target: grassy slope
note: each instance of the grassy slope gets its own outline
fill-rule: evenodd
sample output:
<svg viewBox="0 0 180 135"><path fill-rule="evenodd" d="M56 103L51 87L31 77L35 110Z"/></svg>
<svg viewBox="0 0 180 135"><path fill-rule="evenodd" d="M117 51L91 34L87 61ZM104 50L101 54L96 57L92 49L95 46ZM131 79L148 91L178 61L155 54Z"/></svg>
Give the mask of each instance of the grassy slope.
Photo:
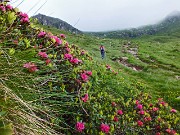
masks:
<svg viewBox="0 0 180 135"><path fill-rule="evenodd" d="M15 134L29 134L59 134L59 132L77 133L74 129L75 122L80 120L77 118L81 115L81 119L86 122L86 125L90 129L92 122L96 123L95 127L97 128L95 132L98 133L100 124L105 122L112 123L112 118L115 115L118 108L111 106L112 101L116 101L119 103L126 113L125 118L126 123L124 129L130 126L128 122L132 124L128 116L128 115L132 115L135 121L140 118L138 113L137 115L134 106L136 99L141 100L142 103L150 109L149 102L153 102L147 94L136 97L137 91L141 91L144 85L140 82L147 82L140 77L134 76L134 72L128 68L125 68L116 62L111 61L111 58L115 57L126 56L131 57L130 62L137 62L147 68L147 64L134 59L131 55L127 54L121 53L122 46L125 41L121 40L102 39L81 35L75 35L49 28L54 34L65 33L70 44L74 43L89 51L94 57L95 61L91 61L91 57L87 55L80 56L80 51L76 46L70 45L74 57L80 57L83 61L83 65L76 68L76 66L63 59L63 53L65 53L65 46L51 47L49 46L54 43L47 37L42 39L37 37L39 31L31 28L27 25L17 25L16 21L9 31L0 31L2 32L0 47L1 57L0 61L1 65L0 78L0 86L2 94L0 97L2 104L0 104L0 109L6 112L0 120L0 127L4 128L4 121L13 124L13 129ZM45 66L45 62L36 55L40 50L32 47L42 43L50 48L46 50L49 56L52 60L52 65ZM85 72L83 70L92 70L93 74L92 78L90 78L90 83L83 83L81 87L78 90L78 80L73 80L78 78L81 80L79 73ZM26 70L22 68L23 64L30 61L35 62L38 66L39 71L33 74L29 74ZM91 102L85 103L83 105L90 115L88 118L78 101L82 102L80 98L87 92L89 92ZM107 56L105 60L101 61L99 54L99 44L104 44L106 47ZM106 69L104 64L110 64L121 72L117 75L110 70ZM175 129L179 130L176 126L177 121L172 121L173 117L169 120ZM3 19L7 21L3 26L6 30L9 25L6 15ZM90 132L87 128L86 133L94 132L95 128L93 126ZM100 117L99 113L106 115L103 121ZM18 45L12 42L14 39L18 39ZM122 97L116 100L114 100L114 96ZM139 133L147 129L145 128L141 128ZM10 48L15 48L13 55ZM150 101L143 101L141 96ZM171 108L164 111L168 114ZM32 45L29 49L28 46L29 41ZM71 125L71 127L64 124L67 123ZM159 107L158 102L154 105ZM6 105L7 101L12 103ZM54 57L50 57L51 53ZM3 114L0 111L0 116ZM148 86L150 90L151 85ZM98 117L96 119L96 113Z"/></svg>
<svg viewBox="0 0 180 135"><path fill-rule="evenodd" d="M127 43L127 40L119 39L100 39L96 37L92 37L87 35L77 35L66 32L45 26L40 26L45 29L57 34L61 32L66 33L68 41L71 43L76 44L82 48L89 51L89 52L94 58L98 63L109 64L120 71L122 76L131 83L133 81L146 83L147 87L147 91L154 94L156 96L161 97L161 96L173 106L178 109L179 109L180 100L176 98L180 96L180 81L177 77L180 76L180 53L179 55L180 47L180 41L178 37L180 30L173 28L168 32L160 35L148 36L131 40L132 46L136 45L138 48L138 56L141 60L138 60L133 56L131 54L122 52L123 47L122 47L124 43ZM130 68L128 68L118 63L111 60L111 58L119 58L123 56L129 57L128 62L143 67L143 70L139 72L134 71ZM106 57L103 61L100 56L99 47L100 43L104 45L106 49ZM155 62L151 62L152 59Z"/></svg>

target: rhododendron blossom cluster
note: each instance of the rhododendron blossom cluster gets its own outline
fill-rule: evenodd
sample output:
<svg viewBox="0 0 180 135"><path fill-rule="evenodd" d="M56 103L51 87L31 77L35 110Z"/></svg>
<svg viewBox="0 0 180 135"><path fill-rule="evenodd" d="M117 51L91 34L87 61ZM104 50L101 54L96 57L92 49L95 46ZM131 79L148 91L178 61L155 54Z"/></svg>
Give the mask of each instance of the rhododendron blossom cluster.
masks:
<svg viewBox="0 0 180 135"><path fill-rule="evenodd" d="M70 63L73 64L77 64L75 65L82 63L82 60L80 60L77 58L72 58L74 57L70 54L66 53L65 55L64 53L64 59L69 60Z"/></svg>
<svg viewBox="0 0 180 135"><path fill-rule="evenodd" d="M6 9L4 5L2 3L0 6L0 10L4 12L6 11Z"/></svg>
<svg viewBox="0 0 180 135"><path fill-rule="evenodd" d="M45 37L46 33L47 32L42 31L38 34L38 38L42 38Z"/></svg>
<svg viewBox="0 0 180 135"><path fill-rule="evenodd" d="M22 23L28 23L29 22L29 18L27 14L25 13L20 12L20 14L19 14L21 18L20 21Z"/></svg>
<svg viewBox="0 0 180 135"><path fill-rule="evenodd" d="M84 82L87 82L89 78L89 76L92 76L92 72L90 71L84 71L84 72L80 74L81 78Z"/></svg>
<svg viewBox="0 0 180 135"><path fill-rule="evenodd" d="M63 44L62 43L61 39L56 36L50 36L50 37L52 40L53 42L54 40L55 46L61 45L59 44Z"/></svg>
<svg viewBox="0 0 180 135"><path fill-rule="evenodd" d="M137 122L138 126L141 126L139 127L143 126L143 122L139 120Z"/></svg>
<svg viewBox="0 0 180 135"><path fill-rule="evenodd" d="M76 130L79 132L82 132L85 128L85 127L84 123L80 122L77 122L75 128L76 126Z"/></svg>
<svg viewBox="0 0 180 135"><path fill-rule="evenodd" d="M67 37L63 34L60 34L61 39L65 39Z"/></svg>
<svg viewBox="0 0 180 135"><path fill-rule="evenodd" d="M102 132L107 133L109 133L110 128L109 125L105 124L101 124L100 128Z"/></svg>
<svg viewBox="0 0 180 135"><path fill-rule="evenodd" d="M83 98L82 96L81 99L83 102L87 102L89 98L88 94L85 94Z"/></svg>
<svg viewBox="0 0 180 135"><path fill-rule="evenodd" d="M178 110L172 109L171 108L171 113L176 113L177 111Z"/></svg>
<svg viewBox="0 0 180 135"><path fill-rule="evenodd" d="M28 72L34 72L38 70L36 65L33 63L30 62L25 64L22 66L30 71Z"/></svg>
<svg viewBox="0 0 180 135"><path fill-rule="evenodd" d="M117 113L119 115L123 115L123 111L122 110L118 110Z"/></svg>
<svg viewBox="0 0 180 135"><path fill-rule="evenodd" d="M39 52L38 55L42 58L46 58L44 59L48 58L48 56L46 52Z"/></svg>
<svg viewBox="0 0 180 135"><path fill-rule="evenodd" d="M111 69L111 66L107 64L106 67L108 70Z"/></svg>
<svg viewBox="0 0 180 135"><path fill-rule="evenodd" d="M14 8L10 5L7 5L6 8L8 10L12 10Z"/></svg>

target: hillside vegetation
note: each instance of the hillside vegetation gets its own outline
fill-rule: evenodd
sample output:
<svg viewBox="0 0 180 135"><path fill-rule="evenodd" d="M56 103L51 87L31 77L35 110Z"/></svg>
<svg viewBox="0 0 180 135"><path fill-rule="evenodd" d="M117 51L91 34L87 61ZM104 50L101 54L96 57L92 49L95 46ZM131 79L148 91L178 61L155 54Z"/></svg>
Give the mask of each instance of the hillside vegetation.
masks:
<svg viewBox="0 0 180 135"><path fill-rule="evenodd" d="M107 52L107 59L103 61L98 58L98 51L97 46L101 42L107 46L107 50L116 45L115 43L124 43L124 41L106 39L104 40L93 37L81 35L75 35L65 32L62 34L57 29L45 27L44 31L41 26L39 26L30 19L27 14L20 12L4 2L0 4L0 94L0 135L21 134L19 135L38 134L56 135L65 134L82 134L93 135L116 134L120 135L127 134L145 134L150 135L154 134L158 135L163 134L178 134L180 129L179 113L176 108L172 107L165 100L156 97L147 93L151 87L141 78L137 78L133 77L135 73L121 65L119 70L119 62L114 62L119 56L114 56L117 49L113 52ZM176 72L178 64L174 66L173 72ZM110 42L114 43L110 47L106 44ZM89 53L85 50L89 50Z"/></svg>

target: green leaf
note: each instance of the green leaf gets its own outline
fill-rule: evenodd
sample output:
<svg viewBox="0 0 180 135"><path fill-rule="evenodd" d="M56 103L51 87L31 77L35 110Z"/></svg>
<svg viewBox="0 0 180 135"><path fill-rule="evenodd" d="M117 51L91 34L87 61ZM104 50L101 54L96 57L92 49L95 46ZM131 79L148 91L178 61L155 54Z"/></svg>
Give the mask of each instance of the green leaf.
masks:
<svg viewBox="0 0 180 135"><path fill-rule="evenodd" d="M12 126L13 125L9 124L5 126L0 128L0 135L12 135L13 133Z"/></svg>
<svg viewBox="0 0 180 135"><path fill-rule="evenodd" d="M26 48L29 48L30 46L30 41L28 39L24 39L25 45L26 43Z"/></svg>
<svg viewBox="0 0 180 135"><path fill-rule="evenodd" d="M10 48L9 50L9 54L12 55L15 53L15 49L14 48Z"/></svg>
<svg viewBox="0 0 180 135"><path fill-rule="evenodd" d="M5 111L1 111L0 113L0 117L1 117L7 113Z"/></svg>
<svg viewBox="0 0 180 135"><path fill-rule="evenodd" d="M12 13L9 13L7 18L9 23L13 23L16 18L16 16L14 12L10 12Z"/></svg>

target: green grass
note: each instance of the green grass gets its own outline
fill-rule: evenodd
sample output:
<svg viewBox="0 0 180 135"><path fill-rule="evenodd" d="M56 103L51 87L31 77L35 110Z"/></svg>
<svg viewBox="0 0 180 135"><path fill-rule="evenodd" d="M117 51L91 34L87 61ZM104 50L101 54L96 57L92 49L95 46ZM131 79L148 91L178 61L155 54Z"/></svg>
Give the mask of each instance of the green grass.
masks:
<svg viewBox="0 0 180 135"><path fill-rule="evenodd" d="M50 31L55 34L65 33L70 44L75 44L83 49L88 51L98 63L105 64L109 64L117 70L120 70L121 76L126 79L130 85L133 81L137 82L141 82L147 85L147 91L151 93L156 97L162 97L174 107L179 110L180 110L179 106L180 102L176 98L180 96L180 80L176 78L180 75L180 41L177 34L180 34L180 31L176 30L176 34L172 33L166 34L147 36L130 40L116 39L103 39L95 37L88 35L79 35L73 34L45 26L40 26L46 30ZM138 66L142 67L142 71L137 72L128 67L126 67L121 64L117 62L112 61L112 58L119 58L121 57L128 57L128 62L134 65L138 65ZM129 42L127 41L131 41L131 47L135 47L134 46L138 47L138 55L139 59L136 59L133 55L128 53L122 52L123 44ZM101 59L100 54L99 47L101 44L105 46L106 52L106 56L104 60Z"/></svg>

